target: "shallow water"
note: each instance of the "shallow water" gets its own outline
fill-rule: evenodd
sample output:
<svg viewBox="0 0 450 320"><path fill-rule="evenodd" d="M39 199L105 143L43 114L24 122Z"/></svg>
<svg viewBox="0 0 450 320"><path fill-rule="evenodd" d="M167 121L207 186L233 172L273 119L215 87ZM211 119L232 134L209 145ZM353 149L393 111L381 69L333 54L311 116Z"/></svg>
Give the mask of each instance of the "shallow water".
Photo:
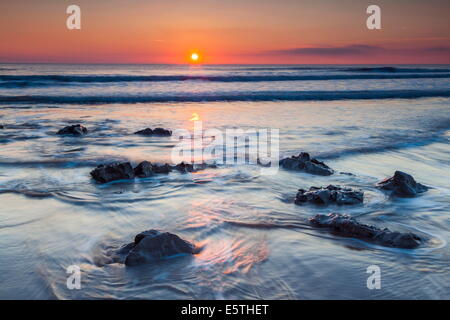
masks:
<svg viewBox="0 0 450 320"><path fill-rule="evenodd" d="M372 299L449 299L450 171L450 98L438 96L416 99L353 99L324 101L231 101L91 104L85 101L68 104L2 102L0 109L0 147L0 284L0 298L53 299L119 298L124 299ZM257 165L226 165L186 174L177 173L100 185L90 180L89 173L97 164L119 160L167 162L175 142L169 138L136 136L132 133L147 126L192 130L192 114L197 114L205 128L275 128L280 130L280 152L282 157L306 151L323 160L338 172L329 178L282 170L275 175L263 175ZM202 92L203 88L212 92L263 90L260 82L240 83L196 80L134 84L126 81L111 84L70 82L67 86L51 83L46 86L31 84L26 88L12 88L10 81L0 79L0 95L14 97L18 95L105 96L149 95L154 92ZM117 264L103 265L99 263L107 250L130 242L137 233L152 228L167 230L204 247L200 254L190 257L174 257L132 268ZM416 250L385 248L349 238L339 237L309 225L308 219L316 213L347 213L366 223L395 230L426 234L429 240ZM282 96L285 90L345 91L358 90L449 90L448 80L440 78L423 79L285 81L265 84ZM338 184L364 189L365 204L353 206L295 206L293 202L297 189ZM405 171L432 188L415 199L392 199L374 187L375 183L396 171ZM297 76L331 74L374 73L370 71L307 70L278 67L219 67L188 72L225 76L251 72L260 75L293 73ZM103 67L33 66L1 65L12 70L0 74L105 74ZM110 74L185 75L187 70L174 68L145 71L123 65L119 70L110 69ZM91 132L82 138L56 136L56 131L69 123L83 123ZM379 265L382 273L382 290L369 290L366 285L369 265ZM68 290L66 268L75 264L81 267L81 290ZM418 67L408 67L413 74L429 74ZM394 74L409 74L407 68ZM387 77L392 72L380 72Z"/></svg>

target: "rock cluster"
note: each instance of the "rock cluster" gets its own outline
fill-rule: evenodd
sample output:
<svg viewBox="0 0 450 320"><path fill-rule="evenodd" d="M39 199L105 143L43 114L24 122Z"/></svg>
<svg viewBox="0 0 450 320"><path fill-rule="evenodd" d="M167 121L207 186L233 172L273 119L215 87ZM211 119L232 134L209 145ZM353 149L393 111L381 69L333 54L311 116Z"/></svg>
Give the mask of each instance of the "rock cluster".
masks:
<svg viewBox="0 0 450 320"><path fill-rule="evenodd" d="M67 126L57 132L58 135L70 135L79 136L87 134L88 132L87 128L81 125L82 124L77 124L75 125Z"/></svg>
<svg viewBox="0 0 450 320"><path fill-rule="evenodd" d="M307 191L303 189L299 189L295 199L295 203L299 205L306 203L322 204L327 205L331 203L335 203L339 205L349 205L362 203L363 201L364 192L360 190L356 190L349 188L343 188L339 186L330 185L325 188L321 187L312 187Z"/></svg>
<svg viewBox="0 0 450 320"><path fill-rule="evenodd" d="M297 170L306 172L312 174L325 176L331 175L335 172L324 163L314 158L311 158L308 153L302 152L297 156L293 156L280 160L280 166L286 169L291 170Z"/></svg>
<svg viewBox="0 0 450 320"><path fill-rule="evenodd" d="M331 213L333 214L324 215L318 214L311 218L310 222L313 226L323 228L328 228L335 234L346 237L351 237L388 247L411 249L418 247L423 241L420 237L412 233L393 232L386 228L383 229L373 226L366 225L359 222L350 216L337 214Z"/></svg>
<svg viewBox="0 0 450 320"><path fill-rule="evenodd" d="M136 177L143 178L149 177L155 174L167 174L174 170L183 173L192 172L206 168L207 164L194 165L182 162L176 165L162 164L154 164L148 161L144 161L140 163L133 169L132 165L128 162L110 164L106 165L100 165L90 172L92 178L101 183L105 183L118 180L132 179Z"/></svg>
<svg viewBox="0 0 450 320"><path fill-rule="evenodd" d="M414 178L410 175L406 173L400 171L396 171L393 177L388 178L378 183L377 186L382 189L391 191L392 195L403 197L411 197L415 196L419 193L423 193L429 189L428 187L416 182Z"/></svg>

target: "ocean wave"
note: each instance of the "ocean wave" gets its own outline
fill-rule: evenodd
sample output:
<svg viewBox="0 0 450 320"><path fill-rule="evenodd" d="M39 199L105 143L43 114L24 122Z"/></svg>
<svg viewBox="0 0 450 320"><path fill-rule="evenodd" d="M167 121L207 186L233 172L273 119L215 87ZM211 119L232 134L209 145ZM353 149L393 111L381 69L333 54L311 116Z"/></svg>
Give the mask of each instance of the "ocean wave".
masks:
<svg viewBox="0 0 450 320"><path fill-rule="evenodd" d="M295 65L207 65L203 67L208 70L229 71L279 71L312 70L324 70L335 71L339 69L331 66L317 66L313 65L309 66Z"/></svg>
<svg viewBox="0 0 450 320"><path fill-rule="evenodd" d="M310 66L282 65L280 66L241 66L222 68L211 68L211 70L223 70L246 71L285 71L306 70L319 71L325 70L331 72L362 72L399 73L450 73L450 68L446 66L444 67L418 67L414 68L408 67L379 66L361 67L356 66L343 68L335 66Z"/></svg>
<svg viewBox="0 0 450 320"><path fill-rule="evenodd" d="M398 79L450 78L450 70L446 73L429 73L395 74L391 73L367 74L340 74L318 75L148 75L144 76L130 75L0 75L0 87L8 88L15 87L33 87L46 86L54 84L75 83L104 83L127 82L160 82L183 81L199 81L222 82L263 82L286 81L313 81L336 80Z"/></svg>
<svg viewBox="0 0 450 320"><path fill-rule="evenodd" d="M449 73L450 69L448 68L410 68L388 67L364 67L358 68L352 67L354 68L341 69L341 71L352 72L374 72L397 73Z"/></svg>
<svg viewBox="0 0 450 320"><path fill-rule="evenodd" d="M372 99L409 99L431 97L450 97L450 90L373 90L371 91L272 91L250 92L207 93L184 93L169 95L134 95L112 96L53 96L35 95L13 96L0 96L0 104L19 103L38 103L61 104L100 104L119 103L124 104L162 102L209 102L232 101L320 101Z"/></svg>

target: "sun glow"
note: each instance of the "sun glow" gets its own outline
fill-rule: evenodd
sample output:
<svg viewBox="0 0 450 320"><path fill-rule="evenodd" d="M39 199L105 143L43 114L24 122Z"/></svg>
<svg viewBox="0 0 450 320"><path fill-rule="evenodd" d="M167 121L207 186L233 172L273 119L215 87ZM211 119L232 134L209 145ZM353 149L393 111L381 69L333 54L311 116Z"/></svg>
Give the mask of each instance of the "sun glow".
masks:
<svg viewBox="0 0 450 320"><path fill-rule="evenodd" d="M200 57L198 53L192 53L190 57L191 61L194 62L198 62Z"/></svg>

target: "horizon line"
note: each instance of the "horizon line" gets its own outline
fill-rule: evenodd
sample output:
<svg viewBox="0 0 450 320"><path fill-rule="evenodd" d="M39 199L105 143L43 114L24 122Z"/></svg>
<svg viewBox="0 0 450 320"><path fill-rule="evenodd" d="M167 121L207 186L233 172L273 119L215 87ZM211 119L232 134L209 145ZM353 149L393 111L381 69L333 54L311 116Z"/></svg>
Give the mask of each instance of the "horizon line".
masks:
<svg viewBox="0 0 450 320"><path fill-rule="evenodd" d="M200 66L237 65L292 65L292 66L299 65L325 66L328 65L332 66L333 65L450 65L450 63L321 63L265 63L227 63L205 64L174 63L149 63L127 62L1 62L0 60L0 64L30 64L61 65L161 65L188 66L193 66L191 67Z"/></svg>

